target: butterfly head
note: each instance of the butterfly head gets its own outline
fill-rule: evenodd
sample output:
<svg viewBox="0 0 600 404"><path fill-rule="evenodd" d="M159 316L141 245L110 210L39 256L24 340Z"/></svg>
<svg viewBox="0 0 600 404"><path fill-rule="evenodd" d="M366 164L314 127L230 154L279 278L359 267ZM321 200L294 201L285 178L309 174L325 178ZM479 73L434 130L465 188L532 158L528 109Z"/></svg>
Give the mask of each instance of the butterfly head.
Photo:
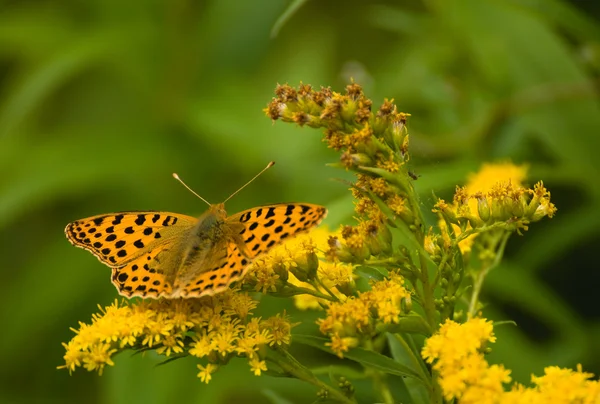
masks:
<svg viewBox="0 0 600 404"><path fill-rule="evenodd" d="M225 209L224 203L220 203L216 204L211 204L209 210L209 212L215 215L216 217L223 218L223 219L227 217L227 213Z"/></svg>

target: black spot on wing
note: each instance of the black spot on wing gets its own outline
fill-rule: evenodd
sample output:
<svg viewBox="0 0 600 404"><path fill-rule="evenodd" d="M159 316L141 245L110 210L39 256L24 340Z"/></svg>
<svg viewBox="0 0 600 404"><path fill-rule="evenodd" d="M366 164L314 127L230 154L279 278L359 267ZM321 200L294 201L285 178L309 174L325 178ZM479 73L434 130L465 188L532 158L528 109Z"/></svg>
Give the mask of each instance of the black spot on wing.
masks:
<svg viewBox="0 0 600 404"><path fill-rule="evenodd" d="M146 215L142 214L138 214L136 219L135 222L136 225L140 226L144 224L146 220Z"/></svg>

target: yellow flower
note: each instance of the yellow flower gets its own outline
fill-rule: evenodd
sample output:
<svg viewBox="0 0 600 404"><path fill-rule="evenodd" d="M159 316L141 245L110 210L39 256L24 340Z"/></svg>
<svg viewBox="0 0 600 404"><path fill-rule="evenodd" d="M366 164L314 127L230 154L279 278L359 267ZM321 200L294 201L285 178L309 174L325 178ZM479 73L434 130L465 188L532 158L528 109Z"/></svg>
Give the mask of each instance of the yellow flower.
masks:
<svg viewBox="0 0 600 404"><path fill-rule="evenodd" d="M118 352L130 347L136 350L154 349L157 353L167 357L187 351L190 355L200 358L208 357L212 360L220 359L226 362L231 356L244 356L250 359L255 357L259 348L271 344L283 345L289 344L292 326L286 317L278 315L265 320L253 317L248 318L258 303L249 296L236 290L230 290L214 296L197 299L177 300L164 300L116 302L92 316L91 324L81 323L72 340L63 345L66 351L64 356L65 364L58 367L71 372L80 367L101 373L106 365L113 366L112 356ZM209 364L205 367L201 366L198 376L207 383L218 366ZM257 362L253 371L264 370L262 366Z"/></svg>
<svg viewBox="0 0 600 404"><path fill-rule="evenodd" d="M589 380L594 375L582 372L580 365L576 371L555 367L545 368L545 375L540 377L532 376L532 381L536 386L529 388L514 383L510 391L505 392L502 385L511 381L510 372L501 365L490 365L485 361L482 351L487 343L495 341L491 322L480 318L474 318L461 325L447 319L437 334L427 339L421 355L429 363L433 363L433 367L440 375L439 382L446 400L459 399L460 403L500 403L504 404L521 403L596 403L600 403L600 382Z"/></svg>
<svg viewBox="0 0 600 404"><path fill-rule="evenodd" d="M164 338L161 348L160 346L156 351L159 354L163 354L168 357L170 356L171 352L176 353L182 353L184 344L182 340L181 341L182 335L169 335Z"/></svg>
<svg viewBox="0 0 600 404"><path fill-rule="evenodd" d="M517 166L510 163L501 164L485 164L477 174L471 175L468 184L462 188L458 187L451 205L440 199L434 209L444 220L440 219L439 226L446 245L450 243L452 236L458 237L464 232L497 222L504 222L506 226L497 231L509 230L520 232L527 229L528 223L539 220L545 216L552 217L556 210L555 206L550 202L550 195L540 182L534 189L523 188L522 181L526 178L527 166ZM475 233L466 237L460 237L459 246L464 255L471 251L473 243L479 235ZM447 223L452 223L452 229L448 229Z"/></svg>
<svg viewBox="0 0 600 404"><path fill-rule="evenodd" d="M262 371L266 371L267 370L267 366L265 361L259 359L255 356L250 359L249 362L251 370L256 376L260 376Z"/></svg>
<svg viewBox="0 0 600 404"><path fill-rule="evenodd" d="M324 343L331 348L331 349L338 357L343 358L343 353L348 351L350 347L354 347L358 345L358 339L353 337L340 337L338 333L336 333L331 336L331 342Z"/></svg>
<svg viewBox="0 0 600 404"><path fill-rule="evenodd" d="M291 336L291 331L292 325L286 317L285 313L284 311L283 315L278 314L266 320L261 323L261 328L268 331L271 337L270 345L289 345Z"/></svg>
<svg viewBox="0 0 600 404"><path fill-rule="evenodd" d="M91 347L89 351L83 357L83 367L90 371L98 371L101 376L105 365L113 366L114 362L110 358L117 350L111 347L111 345L106 343L101 343Z"/></svg>
<svg viewBox="0 0 600 404"><path fill-rule="evenodd" d="M360 293L357 298L349 298L343 302L336 302L330 303L326 311L326 317L317 321L322 334L328 335L331 339L331 343L326 343L340 358L349 347L356 346L359 336L369 334L378 323L383 324L398 323L402 312L402 302L410 298L410 294L403 286L403 278L392 272L387 279L371 283L371 291Z"/></svg>
<svg viewBox="0 0 600 404"><path fill-rule="evenodd" d="M201 336L194 336L195 341L191 345L192 348L189 351L190 354L195 356L201 358L210 354L212 350L211 338L207 335Z"/></svg>
<svg viewBox="0 0 600 404"><path fill-rule="evenodd" d="M527 177L528 165L518 165L508 162L502 163L484 163L477 173L471 173L468 178L468 181L465 187L468 194L474 194L478 192L488 192L498 183L505 183L510 182L516 186L521 186Z"/></svg>
<svg viewBox="0 0 600 404"><path fill-rule="evenodd" d="M433 367L440 375L440 385L446 399L460 398L461 403L495 402L493 401L503 390L502 384L510 381L509 371L500 366L489 366L483 357L482 350L486 343L495 341L492 323L484 319L478 318L473 318L461 325L449 319L443 324L437 334L427 339L421 355L429 363L433 363Z"/></svg>
<svg viewBox="0 0 600 404"><path fill-rule="evenodd" d="M213 364L210 363L205 366L203 366L199 364L197 366L200 371L197 376L201 379L201 381L207 384L209 383L209 382L212 378L211 374L216 372L220 366Z"/></svg>
<svg viewBox="0 0 600 404"><path fill-rule="evenodd" d="M331 290L337 299L344 300L346 296L337 290L337 286L343 287L353 283L354 277L351 265L340 263L332 263L318 260L325 257L322 252L328 248L328 239L332 233L324 228L318 228L307 234L302 234L288 241L284 244L275 247L261 258L255 262L244 282L263 292L275 292L287 283L301 288L312 290L322 293L324 291L307 281L317 277L323 285ZM309 294L295 294L294 299L296 306L301 309L319 309L324 304L324 300ZM301 276L305 281L299 280L297 276Z"/></svg>

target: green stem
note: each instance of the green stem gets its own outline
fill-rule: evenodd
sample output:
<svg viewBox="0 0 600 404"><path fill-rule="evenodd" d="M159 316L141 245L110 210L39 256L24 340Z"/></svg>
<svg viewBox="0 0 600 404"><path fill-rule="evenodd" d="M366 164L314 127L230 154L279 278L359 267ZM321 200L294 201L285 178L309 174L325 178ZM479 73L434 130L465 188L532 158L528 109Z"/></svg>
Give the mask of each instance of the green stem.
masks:
<svg viewBox="0 0 600 404"><path fill-rule="evenodd" d="M338 300L335 296L330 296L315 290L302 287L294 286L293 291L294 291L293 295L303 294L307 294L310 295L330 301L335 302L339 301Z"/></svg>
<svg viewBox="0 0 600 404"><path fill-rule="evenodd" d="M477 304L478 300L483 284L485 278L490 271L497 266L498 266L502 258L510 233L505 233L500 241L500 245L492 263L481 270L474 281L473 288L473 293L472 293L469 305L468 313L470 317L475 316L477 309Z"/></svg>
<svg viewBox="0 0 600 404"><path fill-rule="evenodd" d="M428 271L425 259L421 253L419 253L419 256L421 268L421 277L423 298L422 301L423 307L427 321L430 327L433 331L437 330L436 315L435 316L436 311L434 295L434 291L429 279Z"/></svg>
<svg viewBox="0 0 600 404"><path fill-rule="evenodd" d="M316 289L319 285L320 286L336 301L338 300L334 293L322 282L321 278L317 278L316 282L314 281L313 280L313 285Z"/></svg>
<svg viewBox="0 0 600 404"><path fill-rule="evenodd" d="M313 374L309 369L305 367L299 362L287 351L281 348L278 348L268 351L267 359L276 364L286 373L298 379L314 385L322 390L327 391L330 399L347 404L356 404L355 400L346 396L336 389L324 383Z"/></svg>

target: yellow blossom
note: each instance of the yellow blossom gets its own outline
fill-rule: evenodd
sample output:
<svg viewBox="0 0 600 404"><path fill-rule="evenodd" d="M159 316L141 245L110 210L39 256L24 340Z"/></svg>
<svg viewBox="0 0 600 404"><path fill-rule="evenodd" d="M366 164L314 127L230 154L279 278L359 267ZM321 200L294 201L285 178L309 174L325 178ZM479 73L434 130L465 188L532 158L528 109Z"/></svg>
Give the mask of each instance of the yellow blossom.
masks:
<svg viewBox="0 0 600 404"><path fill-rule="evenodd" d="M219 368L218 365L212 364L210 363L205 366L203 366L199 364L197 366L200 371L197 376L201 379L201 381L207 384L209 383L209 382L212 378L211 374L216 372Z"/></svg>
<svg viewBox="0 0 600 404"><path fill-rule="evenodd" d="M72 340L65 344L65 364L58 367L67 369L71 372L80 367L101 373L106 365L113 366L112 356L128 347L137 350L153 349L160 355L169 356L186 352L195 357L227 360L232 356L244 356L248 358L254 358L259 347L269 344L289 344L291 325L285 316L277 316L264 320L250 316L257 303L249 296L236 290L230 290L214 296L197 299L173 300L132 301L120 303L116 302L92 316L91 324L80 323ZM208 382L217 367L211 364L201 368L199 375L203 382Z"/></svg>
<svg viewBox="0 0 600 404"><path fill-rule="evenodd" d="M163 354L168 357L172 353L170 352L177 353L182 353L184 344L182 340L181 341L182 335L169 335L165 337L162 343L162 346L155 351L159 354Z"/></svg>
<svg viewBox="0 0 600 404"><path fill-rule="evenodd" d="M371 290L360 294L357 298L349 298L343 302L336 302L330 303L326 311L326 317L318 320L321 333L327 335L331 338L331 343L327 343L340 358L350 345L348 341L353 341L360 335L368 335L374 328L377 322L384 324L398 323L402 312L402 300L410 298L410 293L403 287L403 280L399 275L392 273L386 279L371 283ZM350 340L346 340L347 336Z"/></svg>
<svg viewBox="0 0 600 404"><path fill-rule="evenodd" d="M285 311L283 315L278 314L262 322L261 325L262 328L268 331L271 336L271 340L270 345L289 345L290 341L292 325L286 317Z"/></svg>
<svg viewBox="0 0 600 404"><path fill-rule="evenodd" d="M266 361L258 359L256 356L250 359L249 362L251 370L256 376L260 376L262 371L266 371L267 369Z"/></svg>
<svg viewBox="0 0 600 404"><path fill-rule="evenodd" d="M338 333L336 333L331 336L331 341L324 344L330 347L332 351L338 355L338 357L343 358L343 353L348 351L350 347L354 347L358 345L358 339L353 337L340 337Z"/></svg>
<svg viewBox="0 0 600 404"><path fill-rule="evenodd" d="M324 228L318 228L309 233L300 235L282 245L276 246L261 258L255 262L244 282L263 292L277 292L277 285L284 286L281 276L275 273L275 268L285 272L286 282L292 285L321 293L325 291L311 283L300 281L293 273L301 274L304 270L309 270L314 263L308 261L312 254L316 254L318 258L324 258L322 252L328 248L328 239L332 233ZM346 297L335 288L338 286L353 283L354 277L351 264L333 263L322 261L317 261L317 276L326 288L330 289L338 299L342 300ZM309 294L298 294L294 296L295 306L301 309L319 309L324 302L322 299Z"/></svg>
<svg viewBox="0 0 600 404"><path fill-rule="evenodd" d="M509 181L516 186L521 186L527 177L528 165L518 165L508 162L502 163L484 163L477 173L473 173L469 175L468 181L465 187L468 194L474 194L478 192L487 192L493 188L498 182L505 183Z"/></svg>
<svg viewBox="0 0 600 404"><path fill-rule="evenodd" d="M544 376L538 377L532 376L533 387L528 388L516 383L506 393L502 385L510 382L509 370L500 365L489 365L484 358L482 351L486 344L495 341L491 322L478 318L472 318L462 325L449 320L444 323L437 334L427 339L421 354L439 374L439 382L446 400L459 399L460 403L499 403L503 404L532 403L555 403L562 404L579 403L600 404L600 382L590 379L594 376L589 373L584 373L579 364L576 371L554 367L546 367Z"/></svg>

